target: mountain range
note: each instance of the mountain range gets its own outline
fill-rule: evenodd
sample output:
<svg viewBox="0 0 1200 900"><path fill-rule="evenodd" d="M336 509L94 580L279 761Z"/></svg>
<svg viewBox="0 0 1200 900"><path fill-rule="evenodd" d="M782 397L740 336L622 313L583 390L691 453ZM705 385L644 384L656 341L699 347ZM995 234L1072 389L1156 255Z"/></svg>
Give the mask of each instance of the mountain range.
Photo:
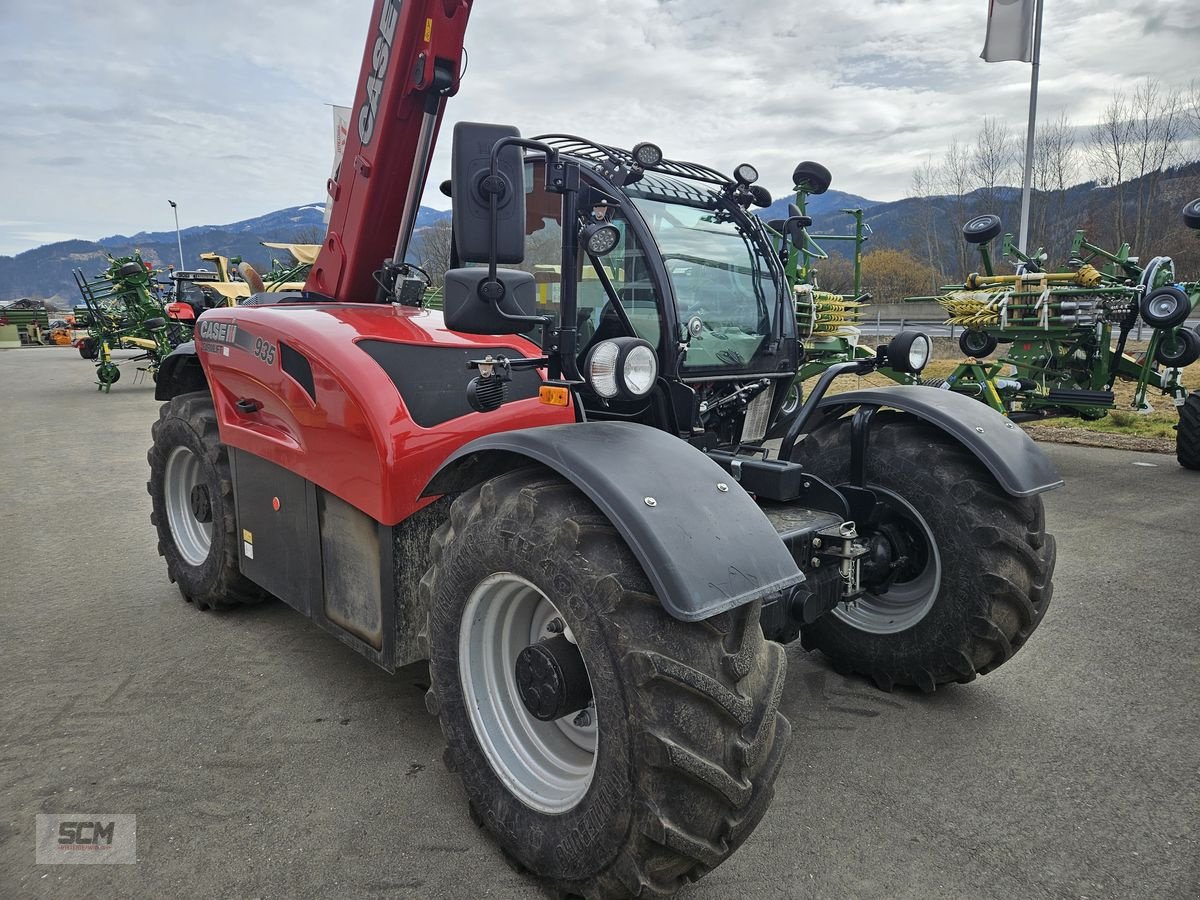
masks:
<svg viewBox="0 0 1200 900"><path fill-rule="evenodd" d="M1079 184L1061 191L1034 192L1030 242L1046 246L1053 266L1066 263L1075 229L1086 228L1090 241L1115 251L1120 242L1117 223L1123 221L1126 233L1135 218L1146 223L1143 254L1173 256L1180 274L1191 279L1200 275L1200 241L1196 232L1184 230L1179 211L1184 203L1200 195L1200 163L1192 163L1119 185ZM1017 231L1021 190L999 186L958 195L938 195L881 202L833 189L808 197L807 212L813 219L812 234L853 234L853 219L841 210L861 208L872 235L866 249L887 248L903 250L956 281L978 263L973 252L962 240L960 228L967 219L985 212L1000 215L1007 231ZM97 241L75 240L48 244L11 257L0 256L0 300L24 297L55 299L62 305L72 305L77 297L71 270L78 267L91 277L105 269L107 254L126 255L137 249L156 268L179 262L175 231L108 236ZM210 251L246 259L262 272L270 269L272 255L287 255L261 247L260 241L319 243L324 232L322 203L310 203L227 224L189 227L181 232L188 268L200 267L199 252ZM421 206L416 223L417 231L447 218L451 212ZM768 219L785 217L791 194L783 194L759 214ZM824 241L829 253L852 253L850 242ZM1143 210L1136 206L1145 197Z"/></svg>
<svg viewBox="0 0 1200 900"><path fill-rule="evenodd" d="M106 269L108 253L118 257L140 251L142 258L157 268L179 264L179 250L175 230L103 237L96 241L72 240L47 244L13 256L0 256L0 300L27 297L54 300L60 305L73 306L79 298L71 270L81 269L86 276L95 277ZM200 252L213 252L227 256L240 256L262 272L269 271L273 257L289 265L291 261L285 252L264 248L260 242L319 243L325 231L322 202L286 208L248 219L221 225L191 226L180 231L187 268L213 268L199 259ZM416 222L418 230L450 215L449 211L420 207Z"/></svg>

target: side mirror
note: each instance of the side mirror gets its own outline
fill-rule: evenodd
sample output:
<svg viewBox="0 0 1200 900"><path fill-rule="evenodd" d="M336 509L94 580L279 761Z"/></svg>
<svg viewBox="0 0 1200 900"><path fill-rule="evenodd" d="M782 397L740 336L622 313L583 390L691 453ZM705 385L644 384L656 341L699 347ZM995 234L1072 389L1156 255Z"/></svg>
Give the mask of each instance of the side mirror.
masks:
<svg viewBox="0 0 1200 900"><path fill-rule="evenodd" d="M797 214L791 215L786 219L773 219L768 224L771 229L786 238L796 250L802 250L804 245L804 229L812 225L811 217Z"/></svg>
<svg viewBox="0 0 1200 900"><path fill-rule="evenodd" d="M461 122L454 127L452 157L452 200L454 237L459 259L463 262L489 263L494 245L496 263L518 264L524 261L525 211L524 163L521 147L515 145L505 146L497 154L497 178L490 177L493 148L503 138L519 138L521 133L513 126ZM498 212L495 234L492 229L491 197L496 196Z"/></svg>
<svg viewBox="0 0 1200 900"><path fill-rule="evenodd" d="M501 335L526 332L536 326L528 322L513 321L504 317L500 310L510 316L531 316L536 314L536 293L535 280L532 274L519 270L497 269L496 281L503 285L504 295L498 304L480 297L480 284L488 279L488 269L480 267L452 269L446 272L444 280L443 313L446 327L451 330L470 334Z"/></svg>

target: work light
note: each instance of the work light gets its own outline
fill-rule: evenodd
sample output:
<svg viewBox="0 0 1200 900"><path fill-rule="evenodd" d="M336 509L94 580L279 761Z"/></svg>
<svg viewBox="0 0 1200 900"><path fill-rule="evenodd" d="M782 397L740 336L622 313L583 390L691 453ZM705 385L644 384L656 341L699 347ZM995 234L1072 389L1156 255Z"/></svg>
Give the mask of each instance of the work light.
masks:
<svg viewBox="0 0 1200 900"><path fill-rule="evenodd" d="M595 393L605 399L636 399L646 396L653 388L657 374L657 358L653 348L648 342L635 337L621 337L599 342L589 353L585 365L586 376Z"/></svg>

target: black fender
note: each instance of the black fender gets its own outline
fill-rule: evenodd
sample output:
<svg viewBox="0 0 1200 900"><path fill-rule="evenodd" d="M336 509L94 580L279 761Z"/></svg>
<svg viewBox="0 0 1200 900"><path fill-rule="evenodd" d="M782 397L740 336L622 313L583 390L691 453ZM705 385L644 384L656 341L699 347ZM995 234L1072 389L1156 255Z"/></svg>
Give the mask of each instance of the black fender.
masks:
<svg viewBox="0 0 1200 900"><path fill-rule="evenodd" d="M619 422L591 422L516 430L488 435L464 445L446 461L424 489L422 496L458 493L512 468L534 461L560 474L583 492L614 525L638 559L666 612L680 621L698 621L755 600L785 593L805 579L777 532L752 498L721 468L698 449L676 437L648 426Z"/></svg>
<svg viewBox="0 0 1200 900"><path fill-rule="evenodd" d="M194 340L179 344L160 362L155 380L155 400L165 401L186 393L208 390L208 383L199 359Z"/></svg>
<svg viewBox="0 0 1200 900"><path fill-rule="evenodd" d="M944 389L924 386L899 386L871 388L832 395L821 402L818 412L827 420L841 416L852 408L862 406L886 407L908 413L939 428L972 452L993 475L1004 490L1012 496L1030 496L1060 487L1064 483L1055 466L1032 439L1010 420L976 399Z"/></svg>

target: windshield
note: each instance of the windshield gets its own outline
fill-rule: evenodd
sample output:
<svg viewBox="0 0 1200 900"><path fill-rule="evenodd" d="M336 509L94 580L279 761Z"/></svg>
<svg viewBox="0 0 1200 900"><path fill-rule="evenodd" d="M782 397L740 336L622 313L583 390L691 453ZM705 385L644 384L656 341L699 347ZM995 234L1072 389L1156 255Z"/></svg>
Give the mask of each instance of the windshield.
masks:
<svg viewBox="0 0 1200 900"><path fill-rule="evenodd" d="M719 368L744 369L771 344L778 307L776 287L762 248L728 213L646 198L633 200L659 245L676 298L680 322L686 327L691 320L698 319L683 364L684 369Z"/></svg>

